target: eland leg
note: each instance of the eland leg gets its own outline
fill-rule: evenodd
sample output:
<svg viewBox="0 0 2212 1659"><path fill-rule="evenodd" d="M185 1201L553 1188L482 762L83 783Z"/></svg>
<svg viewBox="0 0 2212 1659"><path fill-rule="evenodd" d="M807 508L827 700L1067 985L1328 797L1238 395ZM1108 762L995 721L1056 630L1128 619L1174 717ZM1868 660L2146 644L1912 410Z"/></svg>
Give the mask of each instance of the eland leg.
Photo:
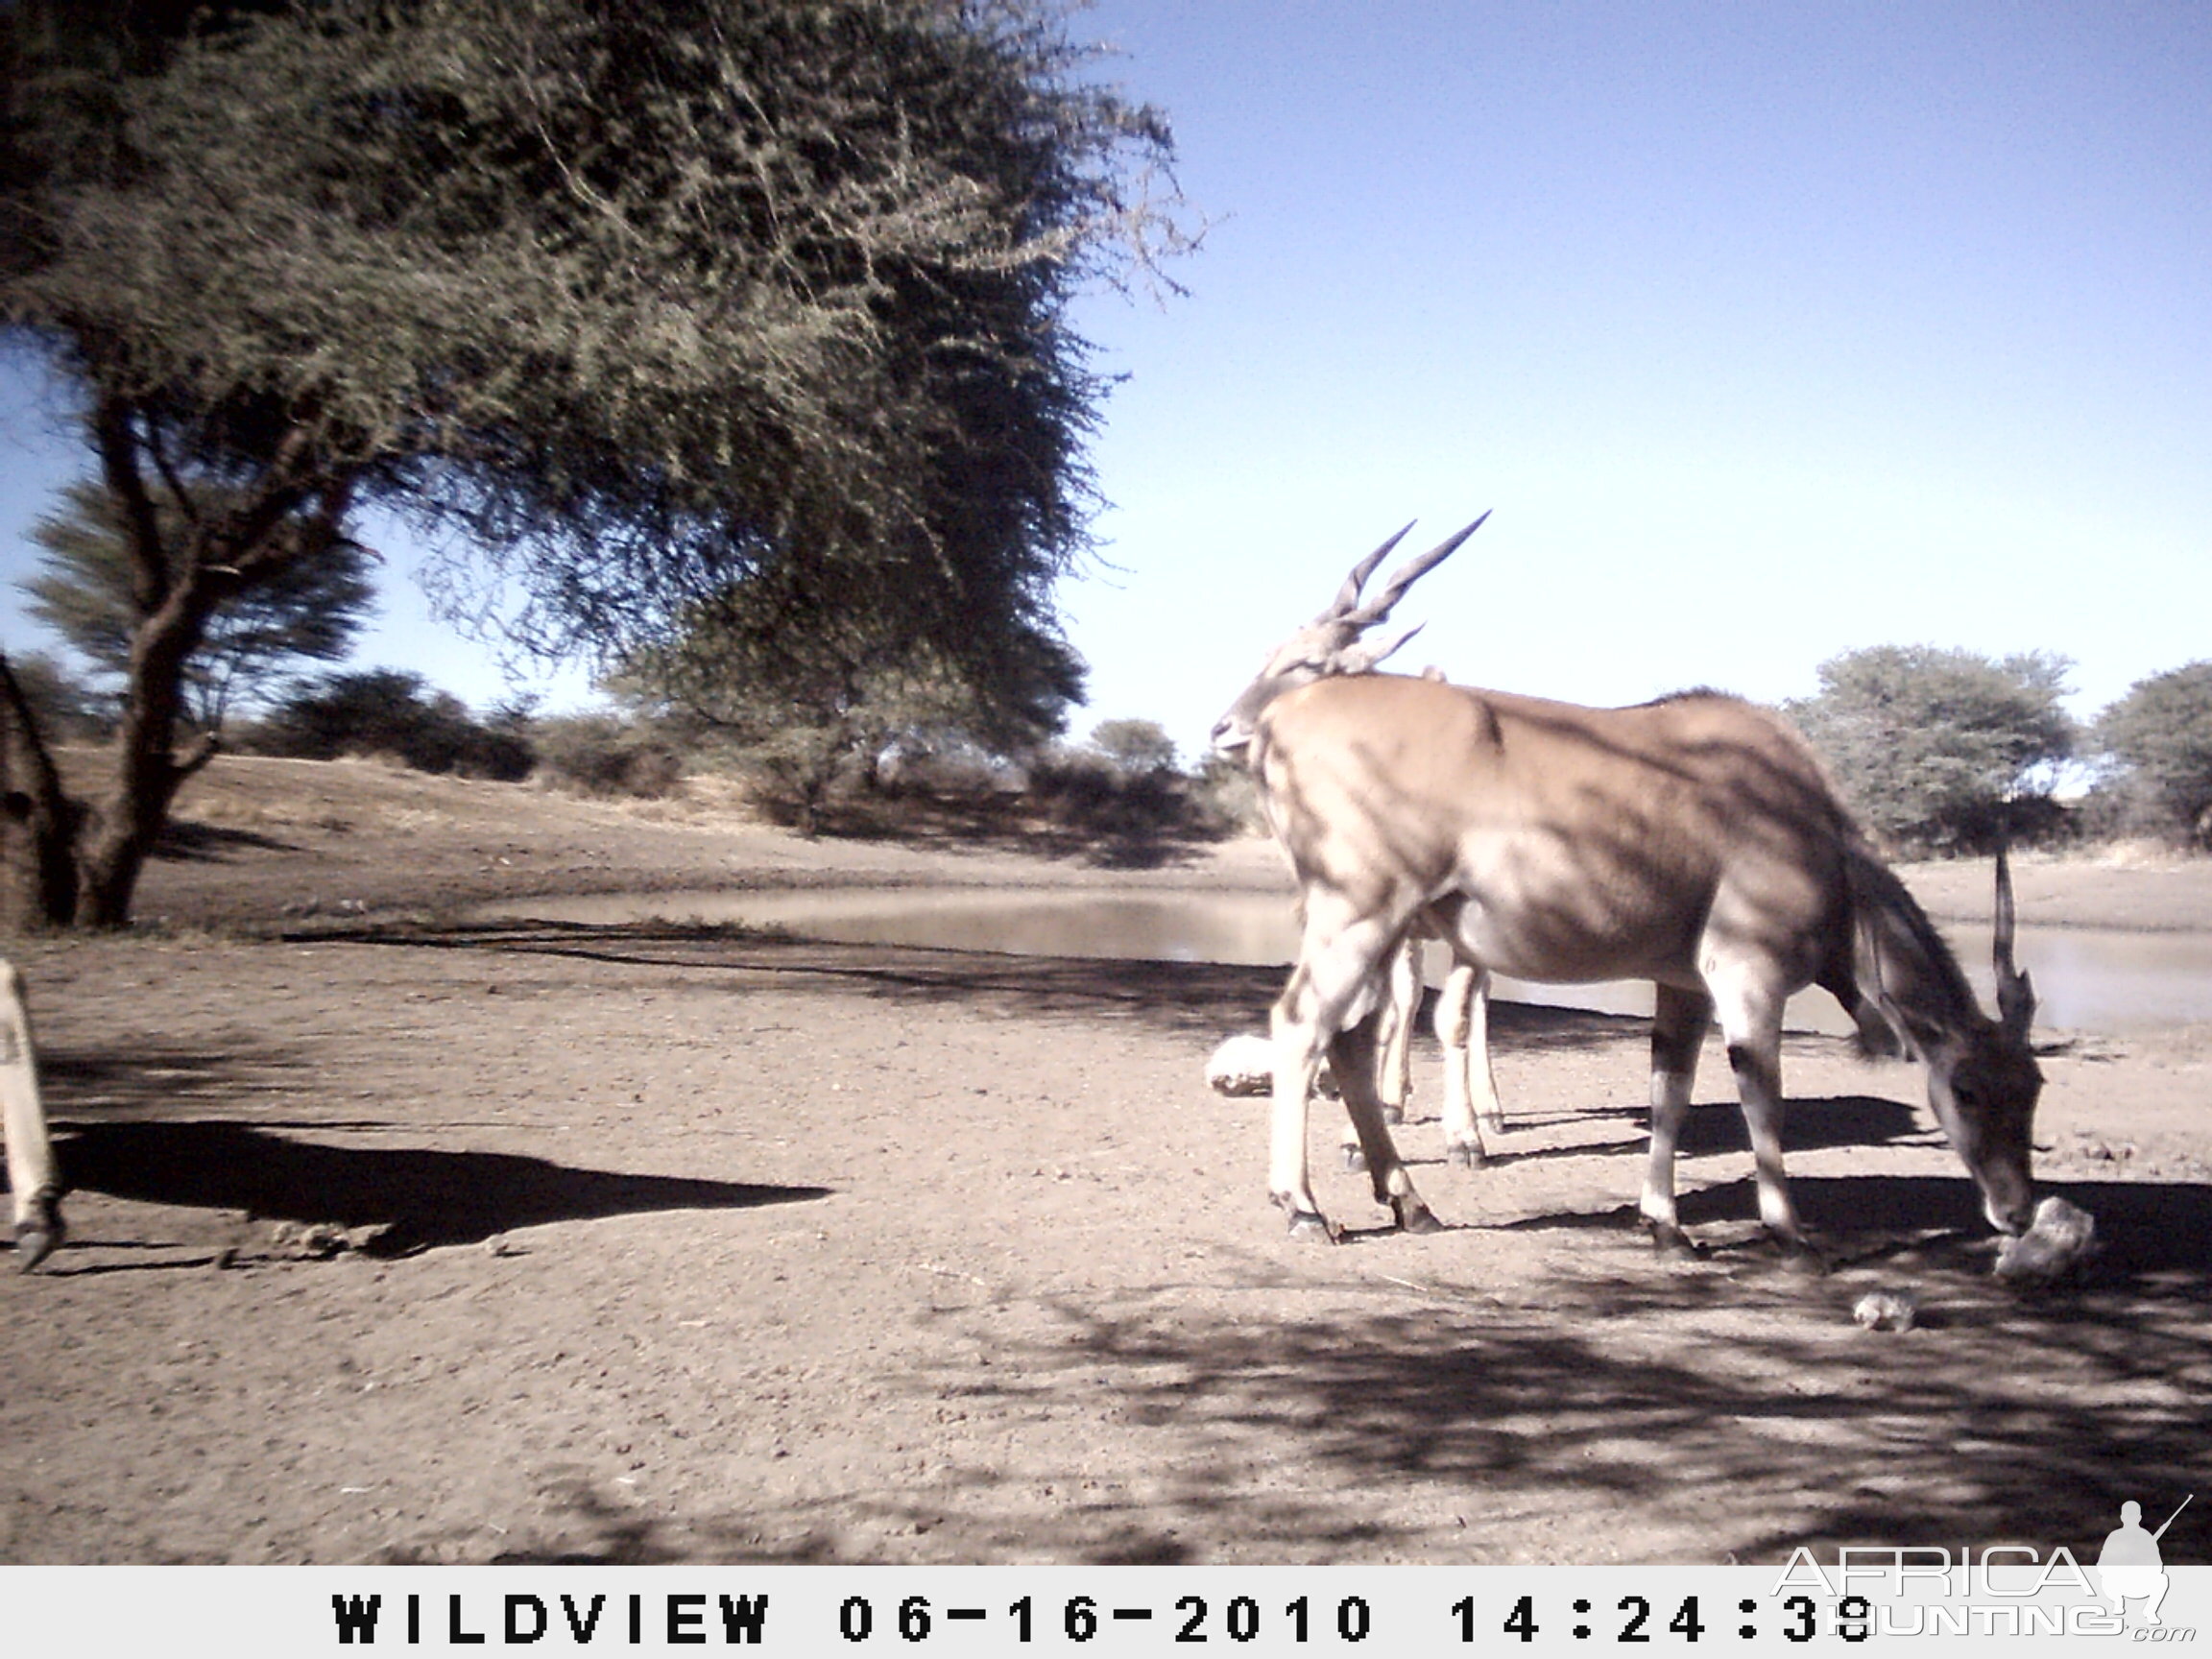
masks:
<svg viewBox="0 0 2212 1659"><path fill-rule="evenodd" d="M1784 1107L1780 1072L1781 1022L1785 998L1753 970L1708 974L1751 1144L1762 1224L1780 1245L1786 1263L1794 1271L1824 1273L1827 1264L1806 1239L1787 1188L1781 1133Z"/></svg>
<svg viewBox="0 0 2212 1659"><path fill-rule="evenodd" d="M1662 984L1655 986L1655 1004L1651 1037L1651 1129L1646 1179L1640 1209L1660 1256L1674 1259L1694 1255L1695 1248L1679 1227L1674 1190L1674 1164L1680 1136L1691 1102L1699 1053L1715 1006L1704 993Z"/></svg>
<svg viewBox="0 0 2212 1659"><path fill-rule="evenodd" d="M1309 1104L1324 1047L1341 1031L1374 1011L1382 959L1397 945L1406 918L1360 918L1346 902L1310 894L1300 959L1271 1013L1270 1031L1275 1052L1270 1123L1270 1196L1288 1213L1292 1233L1333 1237L1311 1192L1307 1148ZM1372 1042L1362 1054L1367 1069L1355 1079L1337 1066L1337 1082L1348 1103L1361 1098L1380 1116L1380 1103L1374 1093Z"/></svg>
<svg viewBox="0 0 2212 1659"><path fill-rule="evenodd" d="M1409 937L1390 958L1387 998L1375 1018L1379 1033L1374 1075L1385 1123L1402 1123L1411 1094L1410 1075L1411 1043L1424 988L1421 974L1421 940ZM1369 1168L1356 1127L1348 1118L1341 1142L1344 1168L1355 1171ZM1332 1075L1338 1073L1337 1062L1331 1059Z"/></svg>
<svg viewBox="0 0 2212 1659"><path fill-rule="evenodd" d="M1482 1131L1503 1134L1503 1121L1487 1043L1488 971L1477 966L1456 962L1447 978L1436 1008L1434 1028L1444 1059L1444 1099L1442 1111L1447 1162L1457 1166L1472 1167L1484 1164L1487 1155Z"/></svg>
<svg viewBox="0 0 2212 1659"><path fill-rule="evenodd" d="M1408 938L1391 957L1389 969L1389 993L1381 1017L1382 1037L1379 1062L1375 1075L1386 1122L1401 1122L1411 1094L1410 1050L1423 991L1421 940Z"/></svg>
<svg viewBox="0 0 2212 1659"><path fill-rule="evenodd" d="M36 1056L20 974L12 964L0 962L0 1137L4 1137L6 1165L12 1205L13 1236L19 1271L33 1271L60 1241L64 1233L59 1206L60 1190L37 1086Z"/></svg>
<svg viewBox="0 0 2212 1659"><path fill-rule="evenodd" d="M1344 1099L1369 1172L1376 1201L1391 1210L1400 1229L1413 1233L1440 1232L1441 1225L1418 1195L1397 1150L1387 1123L1383 1104L1373 1085L1377 1021L1367 1019L1334 1035L1330 1046L1331 1062L1342 1084Z"/></svg>

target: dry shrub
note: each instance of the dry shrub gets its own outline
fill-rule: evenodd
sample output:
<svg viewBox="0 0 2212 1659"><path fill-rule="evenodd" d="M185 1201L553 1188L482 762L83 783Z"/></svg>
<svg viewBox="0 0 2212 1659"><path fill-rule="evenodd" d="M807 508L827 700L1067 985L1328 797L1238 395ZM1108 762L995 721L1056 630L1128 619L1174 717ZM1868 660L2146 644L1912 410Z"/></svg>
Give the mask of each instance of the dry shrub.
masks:
<svg viewBox="0 0 2212 1659"><path fill-rule="evenodd" d="M679 796L684 789L683 761L673 745L610 715L582 715L536 722L533 733L538 757L537 779L550 787L591 797L663 800Z"/></svg>

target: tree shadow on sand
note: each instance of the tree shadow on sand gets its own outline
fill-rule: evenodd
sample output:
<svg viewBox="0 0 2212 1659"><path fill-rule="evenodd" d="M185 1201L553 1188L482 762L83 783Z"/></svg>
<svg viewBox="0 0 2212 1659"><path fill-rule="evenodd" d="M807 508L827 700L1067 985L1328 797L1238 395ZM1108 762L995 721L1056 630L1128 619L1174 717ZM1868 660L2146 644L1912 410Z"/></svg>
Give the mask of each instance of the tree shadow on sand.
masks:
<svg viewBox="0 0 2212 1659"><path fill-rule="evenodd" d="M2122 1286L2029 1302L1960 1277L1950 1325L1906 1338L1920 1349L1871 1357L1838 1308L1743 1320L1743 1286L1718 1275L1651 1273L1549 1283L1541 1311L1456 1307L1198 1332L1180 1321L1071 1310L1058 1353L1044 1343L961 1385L968 1397L1040 1396L1110 1370L1131 1424L1174 1431L1186 1476L1172 1503L1180 1537L1235 1536L1256 1522L1297 1555L1336 1547L1344 1511L1325 1503L1308 1514L1251 1503L1269 1447L1285 1447L1364 1490L1418 1483L1463 1495L1467 1518L1633 1506L1646 1522L1688 1503L1709 1509L1694 1529L1712 1553L1777 1561L1798 1544L1960 1542L1964 1539L2094 1543L2126 1499L2203 1484L2212 1467L2198 1410L2212 1356L2199 1297L2148 1295ZM1724 1341L1681 1330L1710 1313L1728 1321ZM1514 1547L1510 1525L1473 1544L1483 1554ZM2200 1223L2212 1195L2200 1188L2180 1201Z"/></svg>
<svg viewBox="0 0 2212 1659"><path fill-rule="evenodd" d="M135 1038L96 1050L41 1046L37 1063L51 1112L62 1119L96 1116L105 1121L161 1116L201 1105L229 1109L251 1106L266 1098L294 1096L312 1077L307 1062L243 1041L233 1046L186 1046L150 1043Z"/></svg>
<svg viewBox="0 0 2212 1659"><path fill-rule="evenodd" d="M2212 1369L2204 1259L2190 1254L2212 1227L2212 1187L2113 1184L2066 1189L2111 1224L2116 1261L2099 1281L2024 1296L1989 1279L1986 1256L1939 1250L1915 1262L1911 1281L1944 1318L1903 1335L1858 1331L1847 1311L1866 1275L1817 1283L1644 1262L1611 1251L1511 1287L1346 1279L1325 1311L1267 1321L1229 1305L1208 1317L1187 1283L946 1313L963 1349L981 1345L993 1362L918 1366L902 1384L934 1408L1095 1434L1104 1408L1128 1457L1089 1458L1041 1431L987 1463L957 1464L895 1490L841 1499L764 1501L740 1512L659 1522L578 1491L543 1538L512 1541L509 1560L859 1562L883 1556L928 1561L1127 1562L1527 1559L1547 1545L1564 1561L1611 1558L1636 1539L1659 1560L1782 1562L1793 1548L2019 1543L2094 1551L2124 1503L2212 1485L2200 1407ZM1259 1280L1284 1282L1255 1254ZM1914 1203L1920 1189L1874 1196Z"/></svg>
<svg viewBox="0 0 2212 1659"><path fill-rule="evenodd" d="M554 958L626 968L710 974L756 974L795 985L832 988L892 1002L988 1005L1022 1015L1072 1016L1124 1020L1214 1043L1238 1031L1264 1031L1271 1004L1282 993L1289 966L1017 954L949 949L834 943L756 931L735 925L654 922L593 924L533 921L411 926L345 926L287 930L285 941L347 943ZM1647 1029L1647 1019L1502 1002L1490 1011L1494 1041L1520 1053L1597 1047Z"/></svg>
<svg viewBox="0 0 2212 1659"><path fill-rule="evenodd" d="M1174 1294L1106 1307L1061 1304L1058 1329L1018 1343L984 1371L946 1370L921 1383L964 1409L1078 1412L1110 1392L1128 1434L1154 1437L1169 1475L1145 1511L1166 1558L1208 1558L1226 1545L1260 1558L1324 1560L1436 1544L1407 1514L1460 1512L1469 1559L1523 1556L1527 1518L1573 1516L1580 1560L1613 1553L1591 1514L1631 1514L1635 1534L1695 1540L1679 1558L1781 1561L1793 1547L2022 1541L2094 1550L2126 1502L2206 1489L2212 1467L2200 1411L2212 1380L2212 1186L2103 1182L2053 1187L2098 1216L2107 1248L2081 1279L2026 1293L1991 1279L1986 1236L1934 1235L1881 1262L1880 1282L1911 1285L1936 1318L1903 1336L1857 1330L1848 1310L1876 1276L1853 1272L1809 1286L1784 1273L1675 1268L1608 1251L1509 1290L1390 1280L1396 1305L1275 1323L1193 1320ZM1801 1203L1837 1228L1974 1221L1968 1182L1865 1178L1801 1183ZM1089 1559L1094 1514L1059 1541L986 1529L971 1549ZM1411 1499L1396 1511L1341 1500L1345 1490ZM939 1491L916 1507L946 1509L957 1495ZM1743 1213L1730 1189L1711 1208ZM1286 1458L1309 1467L1282 1479Z"/></svg>

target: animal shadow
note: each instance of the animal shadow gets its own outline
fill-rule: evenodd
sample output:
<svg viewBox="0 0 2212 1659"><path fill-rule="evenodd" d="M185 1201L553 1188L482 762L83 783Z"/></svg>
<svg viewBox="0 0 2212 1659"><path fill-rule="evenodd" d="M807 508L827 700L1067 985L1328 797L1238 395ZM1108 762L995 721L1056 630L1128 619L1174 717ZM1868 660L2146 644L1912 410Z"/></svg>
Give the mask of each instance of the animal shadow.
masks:
<svg viewBox="0 0 2212 1659"><path fill-rule="evenodd" d="M672 1210L738 1209L824 1198L830 1190L579 1169L534 1157L492 1152L340 1146L301 1142L232 1121L97 1122L82 1126L56 1147L67 1185L150 1203L245 1211L255 1217L384 1229L368 1248L378 1254L404 1254L436 1246L473 1243L520 1227Z"/></svg>
<svg viewBox="0 0 2212 1659"><path fill-rule="evenodd" d="M1898 1142L1924 1131L1911 1105L1868 1095L1792 1098L1781 1126L1785 1153L1826 1148L1879 1145ZM1733 1102L1716 1102L1694 1107L1687 1117L1678 1144L1679 1156L1692 1157L1749 1149L1748 1133L1740 1108ZM1638 1109L1632 1114L1640 1128L1648 1133L1650 1118L1648 1109Z"/></svg>
<svg viewBox="0 0 2212 1659"><path fill-rule="evenodd" d="M2038 1193L2062 1196L2094 1216L2098 1245L2096 1254L2067 1279L2081 1286L2111 1285L2143 1276L2181 1272L2200 1280L2212 1266L2212 1185L2143 1182L2038 1182ZM1997 1238L1982 1215L1979 1190L1966 1176L1883 1175L1791 1176L1791 1193L1807 1226L1833 1238L1900 1237L1940 1232L1993 1247ZM1757 1221L1756 1183L1746 1178L1684 1194L1679 1208L1685 1226Z"/></svg>

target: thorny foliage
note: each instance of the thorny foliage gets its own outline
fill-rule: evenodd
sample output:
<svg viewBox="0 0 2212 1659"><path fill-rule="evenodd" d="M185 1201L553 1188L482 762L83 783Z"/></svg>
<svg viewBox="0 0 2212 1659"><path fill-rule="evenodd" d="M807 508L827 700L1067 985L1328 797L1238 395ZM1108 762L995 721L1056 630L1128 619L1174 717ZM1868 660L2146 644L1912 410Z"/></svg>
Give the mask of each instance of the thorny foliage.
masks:
<svg viewBox="0 0 2212 1659"><path fill-rule="evenodd" d="M223 597L265 580L291 556L279 526L304 517L335 538L348 515L373 500L401 512L446 552L440 592L451 611L499 616L532 648L613 650L677 638L696 606L741 588L785 636L830 616L930 649L986 701L1023 659L1061 643L1050 589L1083 550L1094 499L1082 450L1105 387L1067 310L1084 285L1152 279L1162 257L1187 248L1163 117L1098 84L1050 0L343 0L198 7L123 0L84 9L29 0L0 17L6 187L0 187L0 316L80 388L107 480L132 525L149 678L127 701L124 740L158 819L177 696L157 683ZM141 799L118 833L142 846L149 814ZM165 537L163 505L192 527Z"/></svg>

